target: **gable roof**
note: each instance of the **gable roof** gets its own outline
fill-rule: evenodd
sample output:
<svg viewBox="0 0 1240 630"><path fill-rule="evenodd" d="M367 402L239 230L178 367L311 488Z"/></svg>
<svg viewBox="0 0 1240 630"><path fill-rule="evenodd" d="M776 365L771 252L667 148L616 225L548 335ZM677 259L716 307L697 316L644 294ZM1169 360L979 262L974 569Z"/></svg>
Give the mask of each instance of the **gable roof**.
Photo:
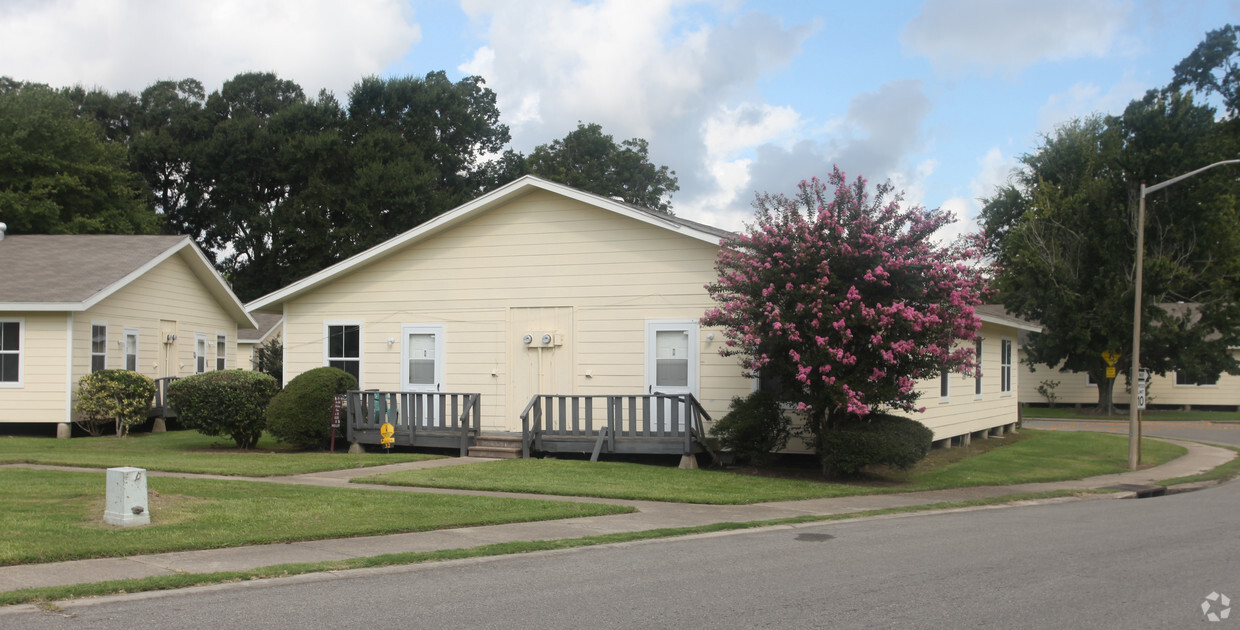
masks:
<svg viewBox="0 0 1240 630"><path fill-rule="evenodd" d="M135 235L5 235L0 245L0 311L85 311L130 283L170 257L180 255L203 285L240 325L253 326L253 322L227 284L188 236Z"/></svg>
<svg viewBox="0 0 1240 630"><path fill-rule="evenodd" d="M717 246L722 238L730 234L724 230L671 215L657 212L553 182L528 174L382 243L249 303L245 306L248 311L273 310L284 302L307 292L319 286L401 251L405 248L471 219L477 215L538 191L546 191Z"/></svg>
<svg viewBox="0 0 1240 630"><path fill-rule="evenodd" d="M238 328L237 343L248 343L255 344L265 342L283 321L283 315L279 313L269 313L255 312L250 314L252 318L257 324L257 328Z"/></svg>
<svg viewBox="0 0 1240 630"><path fill-rule="evenodd" d="M984 322L1014 327L1023 335L1027 332L1037 333L1042 331L1042 326L1029 322L1007 312L1003 305L997 304L986 304L974 307L976 314Z"/></svg>

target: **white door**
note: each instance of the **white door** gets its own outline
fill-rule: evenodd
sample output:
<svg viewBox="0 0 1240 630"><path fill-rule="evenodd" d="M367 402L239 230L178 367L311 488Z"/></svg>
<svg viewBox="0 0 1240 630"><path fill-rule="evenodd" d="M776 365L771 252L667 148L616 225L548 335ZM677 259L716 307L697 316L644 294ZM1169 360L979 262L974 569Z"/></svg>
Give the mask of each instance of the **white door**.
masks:
<svg viewBox="0 0 1240 630"><path fill-rule="evenodd" d="M696 319L679 320L647 320L646 363L647 392L653 394L689 394L698 395L699 366L698 323ZM663 401L663 423L659 422L658 408L651 410L654 415L650 423L659 430L673 429L672 418L674 414L677 419L675 430L683 430L689 410L685 405L674 405L672 401Z"/></svg>
<svg viewBox="0 0 1240 630"><path fill-rule="evenodd" d="M445 373L445 349L444 344L445 330L443 325L403 325L402 330L402 391L419 393L435 393L444 391ZM438 411L438 398L432 396L416 397L416 403L419 416L416 420L419 425L437 425L439 420ZM405 410L412 414L413 410Z"/></svg>

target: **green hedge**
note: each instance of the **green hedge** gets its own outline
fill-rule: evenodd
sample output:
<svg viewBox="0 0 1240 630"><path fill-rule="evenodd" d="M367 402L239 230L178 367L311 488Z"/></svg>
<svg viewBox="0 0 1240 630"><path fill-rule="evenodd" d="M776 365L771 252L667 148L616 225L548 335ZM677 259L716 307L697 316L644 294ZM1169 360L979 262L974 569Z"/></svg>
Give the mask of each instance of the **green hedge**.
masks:
<svg viewBox="0 0 1240 630"><path fill-rule="evenodd" d="M744 398L736 397L732 400L729 413L716 422L710 433L719 439L721 448L732 453L738 461L751 463L760 466L769 463L777 452L785 447L791 434L791 423L788 415L784 413L776 399L768 393L759 391Z"/></svg>
<svg viewBox="0 0 1240 630"><path fill-rule="evenodd" d="M169 404L175 409L182 424L207 435L224 435L232 438L240 449L255 447L265 426L265 412L268 404L279 389L276 380L269 375L246 370L225 370L198 374L176 380L169 385L167 395Z"/></svg>
<svg viewBox="0 0 1240 630"><path fill-rule="evenodd" d="M872 414L865 419L847 424L839 428L823 432L819 437L821 444L820 452L825 470L835 474L852 475L868 465L886 465L907 471L927 455L931 447L933 432L918 421L903 417L883 414Z"/></svg>
<svg viewBox="0 0 1240 630"><path fill-rule="evenodd" d="M133 371L117 369L106 369L90 373L79 379L76 408L78 415L74 422L92 435L99 435L104 425L115 423L117 437L127 434L129 428L146 420L156 389L155 383L151 378Z"/></svg>
<svg viewBox="0 0 1240 630"><path fill-rule="evenodd" d="M304 449L321 448L330 440L331 430L329 424L334 396L359 387L356 378L347 372L336 368L322 367L310 370L295 377L271 402L267 409L266 420L268 431L279 440Z"/></svg>

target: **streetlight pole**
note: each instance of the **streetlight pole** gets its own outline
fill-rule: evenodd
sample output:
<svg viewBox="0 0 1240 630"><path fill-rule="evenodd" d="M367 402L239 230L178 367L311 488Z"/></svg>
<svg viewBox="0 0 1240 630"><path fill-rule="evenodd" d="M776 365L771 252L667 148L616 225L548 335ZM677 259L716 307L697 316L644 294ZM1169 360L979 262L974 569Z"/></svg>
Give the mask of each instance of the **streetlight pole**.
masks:
<svg viewBox="0 0 1240 630"><path fill-rule="evenodd" d="M1240 163L1240 159L1220 161L1165 181L1147 187L1142 180L1140 187L1137 233L1133 337L1132 346L1132 364L1129 376L1130 396L1129 456L1128 461L1130 471L1137 469L1139 462L1139 441L1138 390L1137 383L1140 367L1141 307L1142 295L1144 239L1145 203L1146 195L1184 180L1218 166Z"/></svg>

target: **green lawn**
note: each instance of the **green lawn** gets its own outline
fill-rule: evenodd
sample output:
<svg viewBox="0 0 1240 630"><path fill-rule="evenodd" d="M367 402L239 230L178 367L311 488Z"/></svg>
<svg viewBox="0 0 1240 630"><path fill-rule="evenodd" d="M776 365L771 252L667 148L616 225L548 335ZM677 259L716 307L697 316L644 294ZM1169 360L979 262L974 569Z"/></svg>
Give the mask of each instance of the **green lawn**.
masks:
<svg viewBox="0 0 1240 630"><path fill-rule="evenodd" d="M343 452L349 446L338 441L338 453L294 451L265 434L255 449L240 452L229 438L207 436L188 430L153 434L136 434L125 437L81 437L69 439L34 437L0 437L0 463L27 463L101 468L131 466L160 471L241 476L269 476L297 474L439 458L435 455L400 453L370 453L351 455Z"/></svg>
<svg viewBox="0 0 1240 630"><path fill-rule="evenodd" d="M626 463L547 459L503 460L479 464L367 476L354 482L412 486L714 504L737 504L974 486L1067 480L1127 470L1127 436L1083 432L1024 431L1007 439L978 441L971 447L935 451L911 472L869 478L860 483L831 483L812 480L764 477L713 470L686 470ZM1149 439L1143 441L1144 464L1158 465L1186 453L1184 447Z"/></svg>
<svg viewBox="0 0 1240 630"><path fill-rule="evenodd" d="M1077 409L1069 407L1057 407L1053 408L1037 407L1027 407L1022 410L1022 417L1030 419L1041 418L1095 420L1127 421L1129 417L1127 410L1117 410L1115 415L1108 416L1090 412L1088 409ZM1168 410L1148 410L1142 412L1142 419L1150 421L1214 421L1231 422L1240 421L1240 412L1230 411L1190 411Z"/></svg>
<svg viewBox="0 0 1240 630"><path fill-rule="evenodd" d="M162 552L369 535L566 518L633 511L625 506L361 489L311 487L259 482L149 477L151 526L123 529L102 523L106 488L102 474L20 469L5 470L0 496L0 565L20 564Z"/></svg>

